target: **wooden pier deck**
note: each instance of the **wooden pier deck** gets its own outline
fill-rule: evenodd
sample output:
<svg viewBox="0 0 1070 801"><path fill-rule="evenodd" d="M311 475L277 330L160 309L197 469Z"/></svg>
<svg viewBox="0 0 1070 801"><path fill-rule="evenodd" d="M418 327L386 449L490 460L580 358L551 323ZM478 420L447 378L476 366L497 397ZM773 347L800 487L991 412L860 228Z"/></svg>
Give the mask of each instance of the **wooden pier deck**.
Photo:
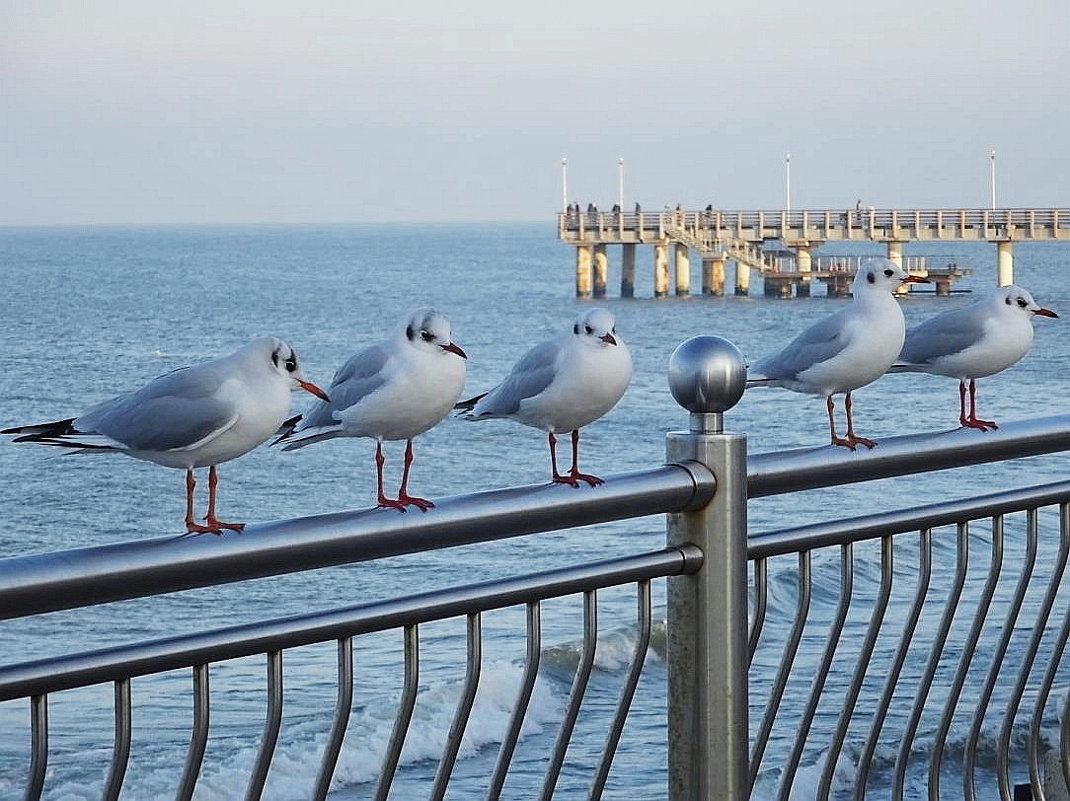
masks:
<svg viewBox="0 0 1070 801"><path fill-rule="evenodd" d="M1020 241L1070 242L1070 208L980 209L867 209L774 211L668 210L658 212L574 211L558 213L558 238L576 248L576 291L578 296L605 295L608 269L607 245L622 246L621 296L634 295L635 246L648 245L654 248L655 297L669 294L671 249L676 294L690 294L690 253L693 249L702 258L703 294L724 294L725 262L735 262L735 294L749 294L752 269L775 286L774 294L783 295L785 282L799 295L807 294L814 279L838 286L840 276L815 273L813 249L830 242L882 242L890 259L903 264L902 245L908 242L940 241L991 242L996 245L996 284L1013 283L1013 243ZM938 293L949 294L951 283L964 273L950 269L939 274ZM795 270L777 269L784 248L795 254ZM769 243L778 243L779 253L766 250Z"/></svg>

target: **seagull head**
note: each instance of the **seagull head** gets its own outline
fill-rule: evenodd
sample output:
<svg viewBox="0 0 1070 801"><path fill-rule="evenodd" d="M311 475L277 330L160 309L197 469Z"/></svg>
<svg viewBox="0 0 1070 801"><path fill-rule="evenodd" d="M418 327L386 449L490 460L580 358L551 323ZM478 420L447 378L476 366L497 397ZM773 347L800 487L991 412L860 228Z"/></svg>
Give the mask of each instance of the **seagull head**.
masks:
<svg viewBox="0 0 1070 801"><path fill-rule="evenodd" d="M615 329L615 320L612 314L603 308L592 308L581 313L574 321L572 333L582 341L593 346L613 346L623 344Z"/></svg>
<svg viewBox="0 0 1070 801"><path fill-rule="evenodd" d="M467 358L466 353L451 340L451 327L449 319L443 314L434 309L425 308L416 310L409 315L404 323L404 334L408 342L419 349L456 355L463 359Z"/></svg>
<svg viewBox="0 0 1070 801"><path fill-rule="evenodd" d="M269 354L270 369L290 383L290 390L301 389L310 393L325 401L329 401L328 395L319 387L306 379L295 352L288 343L276 337L265 337L252 344Z"/></svg>
<svg viewBox="0 0 1070 801"><path fill-rule="evenodd" d="M904 283L929 283L928 279L920 276L910 275L894 262L885 258L876 258L868 260L861 265L855 277L852 289L853 293L878 291L883 292L892 292Z"/></svg>
<svg viewBox="0 0 1070 801"><path fill-rule="evenodd" d="M1029 316L1041 316L1053 318L1058 318L1057 313L1038 305L1029 291L1012 284L997 288L995 295L996 302L1016 311L1023 313Z"/></svg>

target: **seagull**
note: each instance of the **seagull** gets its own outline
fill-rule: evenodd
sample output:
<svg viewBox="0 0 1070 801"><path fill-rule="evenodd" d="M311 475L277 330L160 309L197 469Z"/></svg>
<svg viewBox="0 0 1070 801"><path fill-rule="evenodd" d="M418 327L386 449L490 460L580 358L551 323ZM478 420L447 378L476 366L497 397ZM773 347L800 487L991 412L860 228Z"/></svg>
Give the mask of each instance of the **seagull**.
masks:
<svg viewBox="0 0 1070 801"><path fill-rule="evenodd" d="M377 498L378 506L406 511L407 506L416 506L424 511L434 506L433 501L408 495L408 479L413 458L413 438L435 426L451 411L462 391L466 372L466 353L451 340L451 326L447 317L435 309L422 308L412 312L399 323L387 339L362 350L350 358L336 373L329 388L330 400L316 401L303 415L286 422L280 437L272 444L280 444L288 451L336 437L367 437L376 439ZM381 442L406 439L403 474L397 499L386 497L383 482L384 457Z"/></svg>
<svg viewBox="0 0 1070 801"><path fill-rule="evenodd" d="M868 260L857 272L852 285L853 300L850 305L810 326L782 350L755 362L746 387L771 386L825 397L830 429L831 444L844 446L854 450L858 444L871 448L877 443L854 433L851 392L872 382L887 371L898 355L905 337L904 316L892 293L904 283L929 282L925 278L909 275L891 260L881 258ZM845 394L846 437L837 436L834 415L834 394Z"/></svg>
<svg viewBox="0 0 1070 801"><path fill-rule="evenodd" d="M581 313L575 320L570 331L532 348L516 363L511 372L501 384L488 392L458 404L466 419L475 421L496 418L508 418L547 432L550 452L553 482L578 486L581 480L592 486L604 483L600 477L580 472L578 468L579 429L606 414L622 397L632 377L632 363L629 350L616 331L614 316L603 308L592 308ZM556 458L556 433L571 432L572 460L570 472L559 474Z"/></svg>
<svg viewBox="0 0 1070 801"><path fill-rule="evenodd" d="M1006 285L996 289L985 297L969 305L946 311L909 330L899 357L889 372L924 372L959 379L960 411L959 423L964 427L986 430L999 428L995 422L978 418L976 412L976 379L995 374L1017 363L1031 349L1034 333L1032 321L1035 316L1058 318L1057 313L1038 305L1029 292L1015 285ZM969 394L969 413L966 407L967 390Z"/></svg>
<svg viewBox="0 0 1070 801"><path fill-rule="evenodd" d="M321 389L306 379L293 349L280 338L268 336L256 339L229 356L172 371L154 379L141 388L106 401L75 417L54 422L3 429L0 434L17 435L14 442L61 446L77 452L118 452L139 459L186 471L186 532L220 534L222 529L241 531L246 524L222 522L216 518L217 465L245 454L272 437L289 413L291 390L301 389L326 399ZM208 466L209 498L205 524L194 522L194 469Z"/></svg>

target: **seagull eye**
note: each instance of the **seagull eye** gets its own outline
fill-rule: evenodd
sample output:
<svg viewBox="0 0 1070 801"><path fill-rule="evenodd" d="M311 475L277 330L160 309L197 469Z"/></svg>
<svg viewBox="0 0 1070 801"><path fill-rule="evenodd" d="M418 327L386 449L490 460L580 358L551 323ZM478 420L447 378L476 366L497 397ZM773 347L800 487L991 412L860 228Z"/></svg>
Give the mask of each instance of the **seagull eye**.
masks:
<svg viewBox="0 0 1070 801"><path fill-rule="evenodd" d="M297 370L297 362L296 355L291 354L291 356L285 360L285 367L287 371L292 373Z"/></svg>
<svg viewBox="0 0 1070 801"><path fill-rule="evenodd" d="M593 334L594 330L592 326L586 324L585 329L585 333L589 335Z"/></svg>
<svg viewBox="0 0 1070 801"><path fill-rule="evenodd" d="M420 332L420 334L423 341L430 343L430 342L434 341L435 337L433 333L424 330Z"/></svg>
<svg viewBox="0 0 1070 801"><path fill-rule="evenodd" d="M1017 301L1018 306L1023 309L1027 307L1027 303L1024 298L1018 298Z"/></svg>
<svg viewBox="0 0 1070 801"><path fill-rule="evenodd" d="M894 273L892 269L885 269L883 274L887 277L892 277Z"/></svg>

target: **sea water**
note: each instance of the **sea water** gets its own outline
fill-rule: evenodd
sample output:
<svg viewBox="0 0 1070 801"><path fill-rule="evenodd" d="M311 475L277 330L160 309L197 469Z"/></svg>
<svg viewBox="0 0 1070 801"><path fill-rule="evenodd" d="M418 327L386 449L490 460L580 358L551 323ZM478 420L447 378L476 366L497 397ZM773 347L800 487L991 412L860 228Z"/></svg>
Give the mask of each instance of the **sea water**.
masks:
<svg viewBox="0 0 1070 801"><path fill-rule="evenodd" d="M750 360L761 356L813 321L849 302L833 298L695 297L652 298L652 267L641 252L635 299L576 300L573 289L573 251L556 240L552 223L500 224L118 227L1 229L0 427L63 418L175 368L229 353L261 333L284 337L296 348L309 378L324 386L349 354L383 337L411 308L432 304L451 317L455 341L469 354L466 393L475 394L495 385L528 347L568 329L577 312L595 303L610 308L633 355L636 378L618 407L581 434L580 468L603 476L662 463L666 432L687 425L666 384L667 358L678 343L695 334L718 334L735 342ZM656 549L664 543L664 520L651 518L218 587L0 623L0 661L8 663L369 601L599 558ZM182 532L183 473L119 456L60 456L48 449L0 444L0 555L33 554ZM220 517L250 523L374 505L373 442L337 439L289 454L263 447L220 468ZM749 510L752 531L933 502L1065 478L1066 458L1052 456L755 501ZM411 492L430 498L548 480L546 436L505 420L473 424L452 417L416 440ZM297 800L308 795L333 714L336 658L334 642L286 651L284 725L264 797ZM524 651L524 609L485 614L483 678L448 797L481 799L519 685ZM354 710L333 786L337 799L370 798L392 724L401 682L399 631L357 640ZM264 659L259 657L212 666L212 727L197 799L241 798L264 724ZM446 621L421 627L420 695L392 798L421 797L432 778L464 678L464 622ZM171 796L182 771L192 715L189 670L133 681L135 731L123 799L154 799ZM536 795L580 650L583 607L573 597L544 604L543 664L505 797ZM56 694L50 701L50 756L47 799L99 798L112 748L111 686ZM592 756L598 754L634 641L634 587L599 593L599 644L595 673L558 790L559 798L585 798ZM1018 366L979 383L980 416L1006 420L1062 413L1066 402L1067 320L1040 319L1034 349ZM665 793L663 629L660 623L605 797L654 800ZM854 393L858 433L875 438L956 427L958 397L953 379L897 374ZM828 442L823 400L770 389L748 393L726 416L726 429L747 434L752 454ZM994 284L994 246L929 243L908 246L904 252L973 268L949 299L914 293L901 302L909 324L974 298ZM1042 304L1070 318L1070 248L1053 244L1015 244L1015 276ZM28 703L0 703L0 799L19 796L28 765ZM765 636L780 642L792 621L796 592L793 564L773 569ZM759 717L780 647L756 654L752 706ZM775 788L776 764L790 746L790 733L774 734L758 786L759 797ZM815 600L834 607L839 568L834 557L816 574ZM811 795L823 755L819 747L806 752L795 796ZM855 585L879 575L879 551L862 547ZM937 538L935 558L946 576L954 555L953 533ZM865 734L851 730L842 775L850 777ZM402 447L387 444L388 482L397 483ZM821 252L881 255L880 245L846 245ZM844 685L853 666L838 656L828 683ZM894 743L878 749L877 774L894 762ZM838 710L824 703L814 726L831 725ZM805 674L789 687L789 703L809 685ZM663 590L655 588L655 619L664 618ZM877 676L866 685L869 706L881 689ZM908 675L918 675L922 653L908 662ZM910 572L912 556L903 554L896 570ZM864 607L848 625L865 626ZM308 401L296 393L295 412Z"/></svg>

